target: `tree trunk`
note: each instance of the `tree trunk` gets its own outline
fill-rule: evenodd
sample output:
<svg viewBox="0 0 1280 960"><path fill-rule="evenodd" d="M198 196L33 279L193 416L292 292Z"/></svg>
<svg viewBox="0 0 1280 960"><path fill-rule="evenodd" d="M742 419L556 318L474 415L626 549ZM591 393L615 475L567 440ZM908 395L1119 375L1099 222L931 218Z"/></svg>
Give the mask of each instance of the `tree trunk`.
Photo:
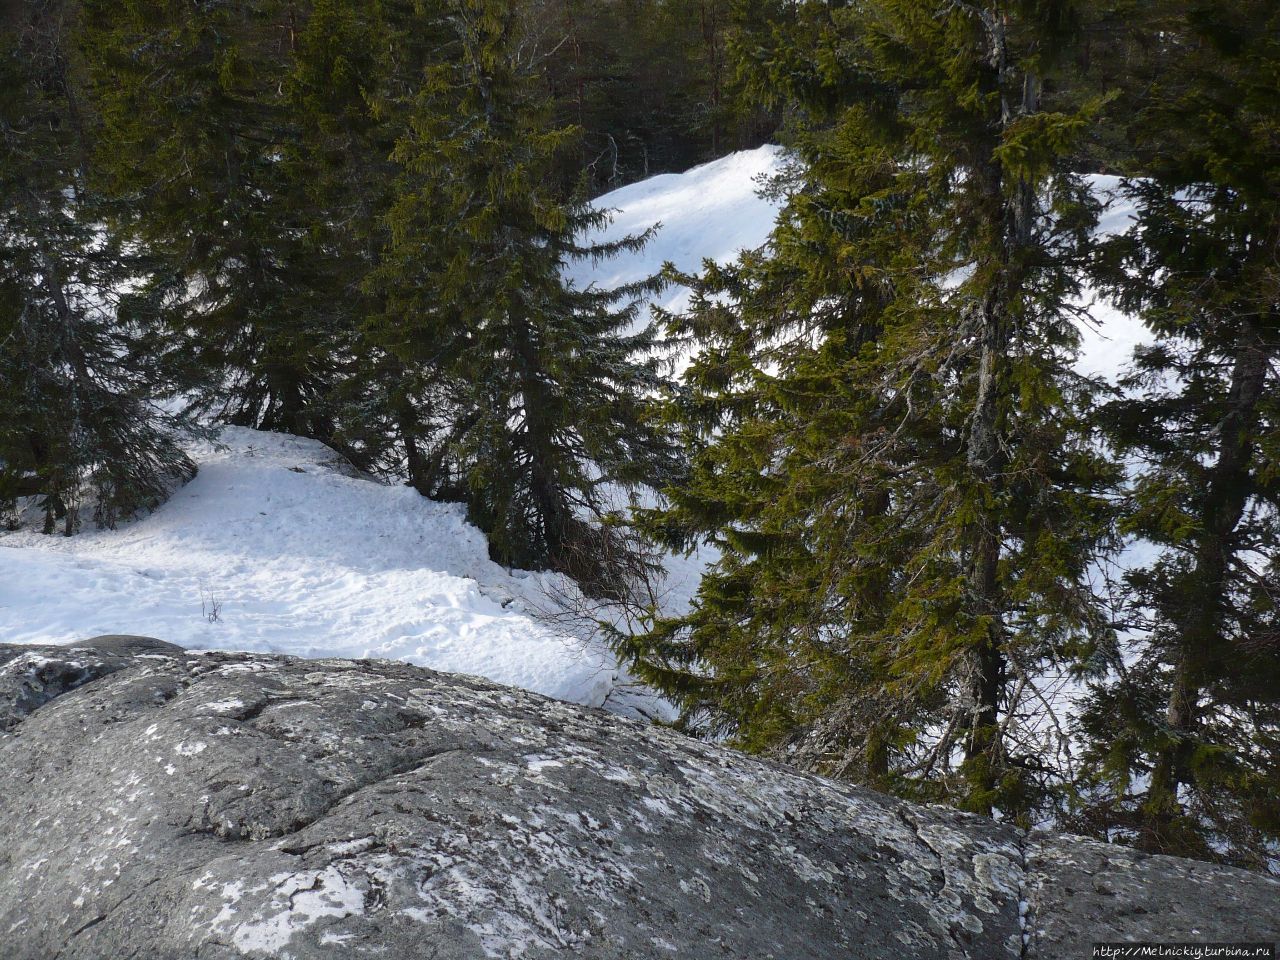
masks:
<svg viewBox="0 0 1280 960"><path fill-rule="evenodd" d="M1257 405L1265 392L1272 354L1256 325L1246 319L1236 340L1226 414L1219 425L1220 446L1217 459L1208 474L1201 503L1200 531L1189 581L1191 588L1182 592L1187 603L1174 618L1179 637L1174 653L1174 676L1165 713L1169 742L1157 751L1144 809L1142 831L1144 847L1160 850L1169 849L1179 808L1179 787L1191 781L1189 762L1199 718L1198 704L1202 690L1222 669L1230 653L1224 631L1226 579L1236 549L1232 538L1246 510L1252 486L1251 468L1257 433Z"/></svg>
<svg viewBox="0 0 1280 960"><path fill-rule="evenodd" d="M969 592L974 604L973 615L986 621L985 636L970 654L968 699L971 712L964 764L968 795L966 808L989 816L992 812L991 800L998 778L997 769L1002 750L999 721L1000 696L1006 673L1005 656L1004 602L999 577L999 564L1002 547L1001 519L993 514L993 501L1001 483L1004 458L1000 434L1000 398L1003 391L1002 370L1010 343L1010 326L1005 318L1002 305L988 298L980 313L983 328L978 390L971 422L967 456L969 469L985 502L982 516L975 524L970 542Z"/></svg>
<svg viewBox="0 0 1280 960"><path fill-rule="evenodd" d="M569 518L556 481L553 464L554 452L552 447L553 429L547 418L549 399L542 378L542 362L526 323L517 323L516 351L521 360L520 383L523 396L525 445L530 460L528 478L533 505L540 515L546 562L554 569L570 572L566 567L569 532Z"/></svg>
<svg viewBox="0 0 1280 960"><path fill-rule="evenodd" d="M970 653L967 695L971 712L963 766L967 794L963 805L971 811L991 816L1004 754L1000 712L1001 695L1007 680L1007 639L1004 621L1006 602L999 574L1004 535L999 503L1005 479L1007 430L1002 411L1008 391L1009 355L1013 345L1015 303L1021 298L1023 280L1022 252L1032 242L1036 203L1035 185L1020 181L1007 197L1003 169L995 157L999 133L983 146L974 175L991 222L987 225L999 243L998 277L975 312L980 342L977 391L969 426L967 463L977 494L984 499L969 539L968 587L975 617L985 622L985 635ZM997 12L985 11L983 17L990 44L985 71L989 92L1003 91L1008 70L1004 23ZM1023 79L1020 102L1012 107L1002 94L998 131L1017 118L1039 110L1039 82L1029 73Z"/></svg>

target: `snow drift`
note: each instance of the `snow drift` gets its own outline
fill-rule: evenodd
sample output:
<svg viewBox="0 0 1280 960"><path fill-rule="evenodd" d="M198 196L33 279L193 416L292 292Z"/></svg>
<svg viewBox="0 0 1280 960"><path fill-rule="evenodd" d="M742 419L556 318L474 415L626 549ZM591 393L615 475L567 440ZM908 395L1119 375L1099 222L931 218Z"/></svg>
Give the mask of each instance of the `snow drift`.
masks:
<svg viewBox="0 0 1280 960"><path fill-rule="evenodd" d="M574 588L559 576L504 569L489 560L483 535L467 522L461 505L430 502L407 487L384 486L352 475L323 444L284 435L228 427L218 443L192 446L200 474L154 514L115 530L89 531L68 539L23 530L0 534L0 640L23 643L62 643L98 634L125 633L156 635L190 648L287 653L308 657L372 657L396 659L445 671L473 674L581 704L607 705L626 683L612 654L601 644L542 616ZM574 283L612 286L653 275L667 262L692 272L707 258L723 262L768 240L777 204L758 195L760 184L783 163L780 148L768 146L729 156L681 174L661 175L608 194L597 202L615 213L601 240L636 234L660 224L653 240L642 251L593 266L580 263L570 276ZM1104 305L1094 305L1099 325L1085 329L1080 369L1115 379L1142 336L1141 326ZM692 597L704 558L672 558L667 585L673 604ZM1106 233L1124 228L1129 208L1113 203L1099 228ZM686 306L688 291L669 287L656 300L669 311ZM1115 189L1114 178L1096 178L1100 194Z"/></svg>
<svg viewBox="0 0 1280 960"><path fill-rule="evenodd" d="M574 588L561 577L503 568L489 560L484 536L466 521L462 505L430 502L407 487L386 486L353 475L326 446L307 439L228 427L217 444L193 444L199 475L154 514L112 530L86 531L71 538L47 537L29 529L0 533L0 640L12 643L65 643L104 633L155 635L189 648L285 653L308 657L367 657L395 659L450 672L470 674L582 704L616 706L626 698L625 680L608 648L542 616ZM638 233L662 223L652 243L635 255L575 270L573 281L610 286L654 273L667 261L695 270L704 258L731 260L740 249L764 242L774 221L774 206L756 196L757 178L780 162L777 147L732 155L683 174L659 176L607 195L598 202L617 214L605 237ZM673 589L687 597L696 584L697 570L684 568ZM679 309L685 292L669 289L659 298L665 307Z"/></svg>

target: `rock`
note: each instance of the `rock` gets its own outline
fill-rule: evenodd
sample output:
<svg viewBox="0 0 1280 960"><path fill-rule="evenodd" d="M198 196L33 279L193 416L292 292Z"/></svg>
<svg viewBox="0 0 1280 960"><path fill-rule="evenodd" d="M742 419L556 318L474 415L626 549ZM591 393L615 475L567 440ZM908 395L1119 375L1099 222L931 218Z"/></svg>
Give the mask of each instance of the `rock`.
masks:
<svg viewBox="0 0 1280 960"><path fill-rule="evenodd" d="M918 807L701 743L666 730L476 680L391 663L195 653L141 638L104 638L64 648L0 647L0 959L385 958L569 957L788 960L827 958L1084 958L1091 940L1280 940L1280 881L1231 869L1156 857L1076 839L1046 839L943 809Z"/></svg>
<svg viewBox="0 0 1280 960"><path fill-rule="evenodd" d="M39 648L23 646L0 645L0 664L5 668L0 675L0 731L8 730L45 703L78 687L132 664L140 657L158 655L182 655L182 648L150 638L116 635L98 637L76 646L73 651L68 648Z"/></svg>
<svg viewBox="0 0 1280 960"><path fill-rule="evenodd" d="M1227 867L1171 857L1146 855L1125 847L1072 837L1039 839L1027 849L1027 898L1032 916L1036 918L1030 938L1029 956L1059 957L1084 956L1082 952L1071 953L1065 946L1103 941L1130 942L1190 941L1203 943L1280 942L1280 881Z"/></svg>

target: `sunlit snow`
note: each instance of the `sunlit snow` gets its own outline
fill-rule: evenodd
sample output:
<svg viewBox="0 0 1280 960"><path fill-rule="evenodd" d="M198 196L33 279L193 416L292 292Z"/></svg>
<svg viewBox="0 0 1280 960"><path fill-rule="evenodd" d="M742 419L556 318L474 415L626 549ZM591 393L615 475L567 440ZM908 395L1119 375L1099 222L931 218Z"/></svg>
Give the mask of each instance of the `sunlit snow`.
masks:
<svg viewBox="0 0 1280 960"><path fill-rule="evenodd" d="M619 691L620 670L602 643L544 615L572 589L561 577L505 569L489 560L483 535L467 522L461 505L430 502L407 487L381 485L345 472L334 454L318 442L228 427L219 445L199 444L193 450L200 474L154 514L113 531L86 531L72 538L46 537L29 529L0 534L0 641L25 643L66 642L106 633L143 633L193 648L282 652L295 655L394 658L443 670L473 674L576 702L601 706ZM706 257L723 262L767 240L777 206L756 194L762 180L783 162L780 148L770 146L731 155L682 174L658 176L605 195L597 202L616 214L602 238L615 238L663 225L644 251L573 271L574 283L610 286L653 274L666 262L694 271ZM1098 326L1085 330L1080 368L1114 380L1143 336L1139 325L1105 305L1094 305ZM704 557L671 558L666 599L682 606L695 591ZM1114 203L1099 228L1106 233L1124 229L1130 210ZM657 301L670 310L687 304L686 290L664 290ZM1116 187L1113 178L1097 178L1100 194Z"/></svg>
<svg viewBox="0 0 1280 960"><path fill-rule="evenodd" d="M584 704L614 706L621 675L614 657L600 642L543 615L573 588L558 576L505 569L489 560L483 534L467 522L462 505L431 502L405 486L388 486L346 474L335 454L319 443L285 435L228 427L219 445L197 444L191 451L200 473L154 514L112 530L87 530L73 537L45 536L30 529L0 533L0 642L63 643L108 633L146 634L191 648L277 652L308 657L380 657L474 675ZM609 236L640 231L659 221L664 225L645 252L576 272L576 282L609 285L652 273L667 259L692 270L707 256L723 260L764 241L773 221L773 206L755 196L755 178L778 162L777 148L768 147L724 158L684 174L656 177L601 198L600 204L619 211ZM680 601L696 586L697 568L676 560L669 590ZM664 304L679 307L681 291L666 291Z"/></svg>

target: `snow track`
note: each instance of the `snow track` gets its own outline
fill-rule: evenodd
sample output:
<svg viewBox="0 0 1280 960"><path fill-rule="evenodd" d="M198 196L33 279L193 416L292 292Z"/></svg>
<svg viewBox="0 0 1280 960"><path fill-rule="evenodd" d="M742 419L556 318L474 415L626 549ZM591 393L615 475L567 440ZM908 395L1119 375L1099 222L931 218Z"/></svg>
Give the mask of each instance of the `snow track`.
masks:
<svg viewBox="0 0 1280 960"><path fill-rule="evenodd" d="M327 446L295 437L228 427L218 445L198 444L191 451L200 473L156 513L116 529L47 537L28 529L0 534L0 642L62 643L110 633L149 635L191 648L276 652L308 657L368 657L398 659L446 671L471 674L567 700L629 712L656 709L650 698L629 687L608 649L540 616L574 588L559 576L506 570L489 560L484 535L466 521L462 505L430 502L407 487L386 486L350 475ZM695 270L706 256L727 262L742 248L763 243L773 223L775 206L755 196L758 176L776 167L779 150L769 147L726 157L683 174L656 177L600 198L618 216L604 237L641 232L659 221L664 226L644 252L574 271L574 282L609 286L652 274L666 261ZM696 586L697 564L679 563L672 587L683 603ZM659 300L671 309L683 305L686 292L668 289Z"/></svg>
<svg viewBox="0 0 1280 960"><path fill-rule="evenodd" d="M373 657L398 659L447 671L473 674L575 702L631 712L655 708L651 700L627 684L608 649L540 616L573 588L558 576L506 570L489 560L483 535L466 521L462 506L428 501L406 487L386 486L352 476L323 445L294 437L229 427L218 446L204 444L192 449L200 474L154 514L113 531L88 531L72 538L45 537L29 530L0 534L0 642L60 643L106 633L147 634L192 648L282 652L307 657ZM599 234L605 240L663 225L645 250L594 266L580 263L570 277L575 283L611 286L654 274L666 261L693 272L708 258L723 262L768 240L777 205L756 195L762 178L780 167L781 150L770 146L728 156L681 174L658 176L603 196L597 203L615 212L614 222ZM1144 333L1140 325L1104 305L1094 305L1097 326L1085 326L1079 367L1114 381ZM708 555L671 558L665 598L675 610L689 604ZM1130 210L1113 203L1098 228L1105 233L1124 229ZM687 291L671 287L657 297L662 306L677 311L687 305ZM1117 185L1113 178L1095 178L1101 195Z"/></svg>

